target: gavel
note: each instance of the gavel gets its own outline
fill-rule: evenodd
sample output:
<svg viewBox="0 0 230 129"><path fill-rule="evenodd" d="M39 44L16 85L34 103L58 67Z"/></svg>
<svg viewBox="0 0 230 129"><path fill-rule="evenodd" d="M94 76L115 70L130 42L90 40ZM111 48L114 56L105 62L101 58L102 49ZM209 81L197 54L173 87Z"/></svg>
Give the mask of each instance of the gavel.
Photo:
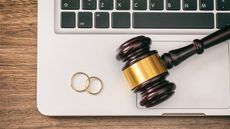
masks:
<svg viewBox="0 0 230 129"><path fill-rule="evenodd" d="M195 39L192 44L186 46L178 49L172 50L160 56L156 50L150 50L150 46L152 42L149 37L141 36L136 37L129 40L122 44L117 50L117 54L116 59L125 63L122 71L131 89L136 93L140 93L141 97L140 106L151 107L161 103L171 97L175 93L176 85L173 83L166 80L166 78L169 74L168 70L178 65L190 57L196 54L203 54L204 50L218 44L222 43L230 38L230 24L222 29L215 32L202 39Z"/></svg>

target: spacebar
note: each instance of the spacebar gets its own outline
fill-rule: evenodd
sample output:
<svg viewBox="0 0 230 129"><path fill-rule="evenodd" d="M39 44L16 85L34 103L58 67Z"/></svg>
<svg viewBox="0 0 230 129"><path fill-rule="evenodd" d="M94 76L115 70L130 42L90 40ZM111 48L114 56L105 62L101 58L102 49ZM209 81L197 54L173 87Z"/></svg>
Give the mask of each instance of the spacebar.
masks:
<svg viewBox="0 0 230 129"><path fill-rule="evenodd" d="M214 14L212 13L148 13L137 12L133 13L133 28L164 28L183 29L209 29L214 28Z"/></svg>

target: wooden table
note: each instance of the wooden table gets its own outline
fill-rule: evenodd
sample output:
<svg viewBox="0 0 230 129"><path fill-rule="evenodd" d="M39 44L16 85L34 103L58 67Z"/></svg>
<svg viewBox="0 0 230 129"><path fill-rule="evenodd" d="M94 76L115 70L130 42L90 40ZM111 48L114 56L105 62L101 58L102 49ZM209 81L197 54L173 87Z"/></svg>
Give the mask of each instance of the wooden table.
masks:
<svg viewBox="0 0 230 129"><path fill-rule="evenodd" d="M5 128L48 128L81 128L94 129L98 128L107 129L114 128L118 129L123 128L129 129L142 128L167 129L177 129L181 128L186 129L190 128L201 129L206 128L211 129L215 129L219 128L224 129L230 129L230 117L47 117L43 116L37 111L36 104L36 35L37 1L33 0L0 0L0 129Z"/></svg>

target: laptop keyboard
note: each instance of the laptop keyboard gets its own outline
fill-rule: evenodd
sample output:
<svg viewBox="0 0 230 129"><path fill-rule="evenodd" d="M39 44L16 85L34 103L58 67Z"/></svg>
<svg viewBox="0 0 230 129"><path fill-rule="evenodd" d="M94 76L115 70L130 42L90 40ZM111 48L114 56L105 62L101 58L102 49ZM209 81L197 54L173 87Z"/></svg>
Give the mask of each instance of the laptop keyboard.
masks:
<svg viewBox="0 0 230 129"><path fill-rule="evenodd" d="M167 32L170 33L178 33L182 30L189 32L194 32L194 30L199 30L201 32L208 32L204 30L211 30L223 28L225 25L230 24L230 0L55 0L56 10L56 20L55 18L56 26L56 33L147 33L156 33L160 30L161 33Z"/></svg>

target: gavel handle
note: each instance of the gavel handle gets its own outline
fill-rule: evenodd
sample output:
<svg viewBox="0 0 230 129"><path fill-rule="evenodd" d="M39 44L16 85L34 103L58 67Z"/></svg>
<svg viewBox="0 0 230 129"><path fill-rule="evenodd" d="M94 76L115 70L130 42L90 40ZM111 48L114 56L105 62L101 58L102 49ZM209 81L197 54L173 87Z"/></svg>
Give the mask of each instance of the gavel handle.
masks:
<svg viewBox="0 0 230 129"><path fill-rule="evenodd" d="M230 24L222 29L215 32L200 40L199 39L195 39L192 44L189 45L181 48L170 51L169 52L162 55L161 58L166 67L169 69L173 68L173 67L178 65L185 60L190 57L196 54L202 54L204 51L206 49L216 45L224 42L225 41L230 39Z"/></svg>

